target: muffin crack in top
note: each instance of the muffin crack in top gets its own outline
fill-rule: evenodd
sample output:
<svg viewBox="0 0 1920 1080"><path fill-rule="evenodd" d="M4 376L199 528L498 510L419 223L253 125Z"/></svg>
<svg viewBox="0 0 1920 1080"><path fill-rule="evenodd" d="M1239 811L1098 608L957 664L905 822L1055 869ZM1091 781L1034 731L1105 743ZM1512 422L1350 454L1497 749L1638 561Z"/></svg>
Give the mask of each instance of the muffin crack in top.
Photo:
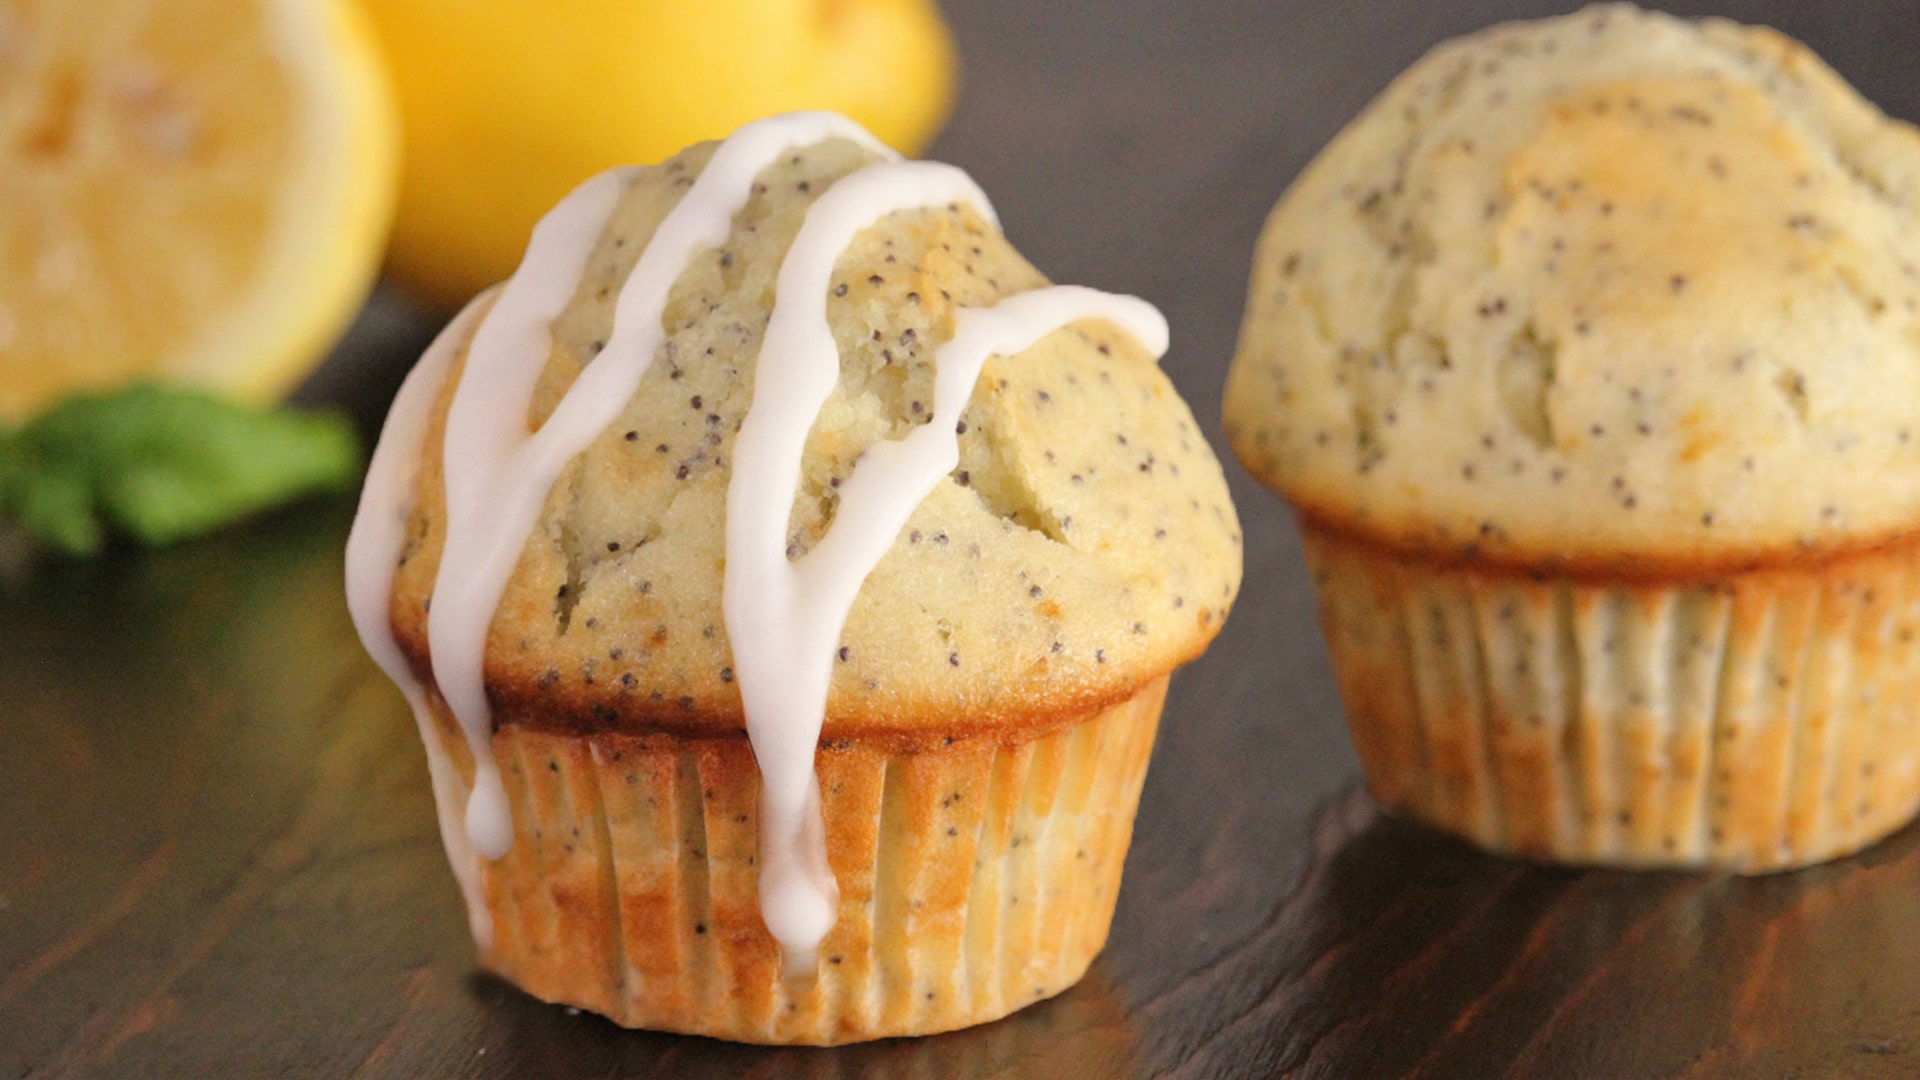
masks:
<svg viewBox="0 0 1920 1080"><path fill-rule="evenodd" d="M1920 136L1875 110L1805 48L1773 32L1712 19L1694 23L1611 4L1558 19L1504 26L1440 46L1393 83L1297 180L1267 222L1225 403L1229 434L1242 460L1320 522L1402 549L1513 562L1669 570L1813 555L1886 543L1920 524L1920 446L1913 441L1920 387L1920 233L1912 215L1920 184Z"/></svg>
<svg viewBox="0 0 1920 1080"><path fill-rule="evenodd" d="M986 730L1047 724L1117 700L1199 652L1224 619L1238 585L1238 526L1216 461L1162 371L1126 332L1089 320L1056 331L1019 356L989 360L958 425L960 463L922 504L860 591L837 653L826 734L900 731L966 714ZM753 396L755 365L783 254L814 199L872 158L856 144L838 139L797 150L761 172L724 245L699 252L675 283L661 321L667 336L631 403L556 482L497 612L487 645L487 689L502 719L598 729L740 730L740 705L719 598L724 567L724 508L734 439ZM954 312L1047 284L973 209L956 205L892 213L861 232L837 260L825 304L841 358L839 384L812 426L789 524L788 555L797 559L819 542L838 511L839 486L871 443L900 437L932 418L933 351L953 334ZM633 174L561 318L527 418L537 428L608 342L621 286L659 223L699 174L713 148L706 144ZM417 669L425 671L425 614L445 527L439 454L445 410L464 358L456 361L431 423L416 495L415 539L396 579L393 622Z"/></svg>

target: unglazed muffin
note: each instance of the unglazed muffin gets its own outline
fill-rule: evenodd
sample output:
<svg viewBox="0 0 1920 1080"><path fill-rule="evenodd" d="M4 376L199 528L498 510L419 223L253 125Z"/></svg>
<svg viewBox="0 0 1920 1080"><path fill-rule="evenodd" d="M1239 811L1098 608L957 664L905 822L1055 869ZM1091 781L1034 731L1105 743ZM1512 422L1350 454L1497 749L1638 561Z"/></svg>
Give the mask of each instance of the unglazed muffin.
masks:
<svg viewBox="0 0 1920 1080"><path fill-rule="evenodd" d="M1384 804L1495 850L1575 862L1777 870L1849 853L1909 821L1919 798L1920 554L1912 529L1920 523L1920 137L1876 111L1804 47L1772 31L1603 5L1564 18L1502 26L1438 47L1396 81L1311 164L1276 207L1261 239L1224 412L1237 456L1296 508L1348 719L1371 789Z"/></svg>
<svg viewBox="0 0 1920 1080"><path fill-rule="evenodd" d="M1104 942L1169 673L1202 650L1224 621L1240 580L1239 530L1216 460L1155 360L1165 325L1141 302L1048 285L996 230L988 207L956 169L896 161L844 119L803 114L753 124L729 140L591 182L547 219L517 277L457 319L408 381L382 439L350 552L363 637L418 700L451 857L465 884L483 964L536 995L636 1025L750 1041L822 1043L938 1031L992 1019L1072 985ZM878 541L841 628L797 618L783 648L742 649L815 595L804 582L784 608L788 575L843 556L861 528ZM531 466L529 528L486 510L511 462L577 406L602 409L576 452L551 451L552 484ZM898 505L898 522L843 522L914 444L958 451ZM768 732L741 687L806 701L806 663L782 686L782 663L819 653L825 728ZM472 639L482 724L462 713L439 617L455 605L481 615ZM764 367L801 344L815 328L828 366L818 415ZM497 608L460 554L505 533ZM800 742L801 787L779 788L767 740ZM766 889L831 905L815 952L802 918ZM781 418L805 445L789 459L748 442ZM495 761L508 816L490 822L484 792ZM481 400L519 378L504 410ZM750 519L772 506L773 530L757 535ZM809 829L826 865L807 867ZM936 373L956 382L959 396L936 393Z"/></svg>

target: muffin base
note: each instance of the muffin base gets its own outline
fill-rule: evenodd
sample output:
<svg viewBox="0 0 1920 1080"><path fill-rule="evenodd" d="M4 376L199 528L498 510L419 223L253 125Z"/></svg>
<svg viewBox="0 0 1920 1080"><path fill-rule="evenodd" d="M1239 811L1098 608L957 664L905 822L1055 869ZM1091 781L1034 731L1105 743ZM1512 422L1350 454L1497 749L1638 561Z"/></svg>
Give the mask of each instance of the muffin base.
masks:
<svg viewBox="0 0 1920 1080"><path fill-rule="evenodd" d="M826 743L817 755L830 860L841 891L838 922L821 945L817 978L783 979L780 952L760 918L757 883L757 769L746 739L549 732L508 723L492 737L513 810L516 844L502 860L482 863L479 881L493 925L492 941L480 943L482 964L537 997L598 1012L623 1025L767 1044L830 1044L943 1031L994 1020L1078 982L1105 941L1167 682L1162 675L1117 705L1025 737L942 740L930 748L865 738ZM432 736L464 776L473 775L464 740L437 698Z"/></svg>
<svg viewBox="0 0 1920 1080"><path fill-rule="evenodd" d="M1404 554L1302 519L1301 533L1349 726L1373 796L1386 807L1499 852L1552 861L1650 867L1717 867L1752 873L1787 869L1850 854L1909 822L1920 803L1920 542L1847 556L1672 581L1576 578Z"/></svg>

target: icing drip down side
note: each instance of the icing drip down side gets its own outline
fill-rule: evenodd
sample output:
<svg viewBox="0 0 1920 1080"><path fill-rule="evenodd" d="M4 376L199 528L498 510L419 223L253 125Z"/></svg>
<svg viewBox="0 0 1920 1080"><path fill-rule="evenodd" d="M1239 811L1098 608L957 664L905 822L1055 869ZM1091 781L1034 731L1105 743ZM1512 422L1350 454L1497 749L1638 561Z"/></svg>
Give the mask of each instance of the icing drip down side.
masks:
<svg viewBox="0 0 1920 1080"><path fill-rule="evenodd" d="M490 299L486 294L470 303L440 333L404 381L390 408L366 475L363 492L346 546L346 578L350 616L368 654L405 695L416 719L427 754L442 839L465 902L473 936L483 949L491 946L492 922L480 881L480 866L463 821L469 795L465 782L432 731L433 722L424 687L415 678L390 626L390 601L398 559L404 547L424 438L433 400L450 371L460 343L468 337Z"/></svg>
<svg viewBox="0 0 1920 1080"><path fill-rule="evenodd" d="M932 419L898 441L871 444L841 487L839 513L820 543L794 561L787 558L787 519L798 485L808 431L839 377L840 356L824 307L835 259L859 231L893 211L964 201L993 222L991 204L963 171L935 162L873 164L841 179L812 205L781 266L774 312L759 357L753 402L737 438L727 506L724 609L752 745L762 774L760 898L768 930L781 943L789 971L811 969L814 949L836 921L837 891L827 861L813 757L823 723L835 650L858 589L922 500L958 462L955 425L988 356L1020 352L1046 333L1079 318L1106 317L1135 333L1156 356L1166 348L1165 321L1145 302L1084 289L1052 288L1016 295L989 309L959 309L955 336L938 350Z"/></svg>
<svg viewBox="0 0 1920 1080"><path fill-rule="evenodd" d="M563 311L578 285L587 255L617 203L624 179L619 170L597 175L568 196L536 226L526 257L474 334L459 387L447 414L443 464L448 526L428 623L434 681L464 730L474 754L475 780L465 815L466 831L477 851L488 858L501 858L513 844L513 827L501 776L489 748L492 718L483 685L482 666L487 627L554 475L535 444L551 445L559 428L543 427L547 440L526 431L524 416L548 351L547 327Z"/></svg>
<svg viewBox="0 0 1920 1080"><path fill-rule="evenodd" d="M492 720L482 675L488 627L548 495L565 465L604 431L631 399L665 338L661 320L676 280L700 252L724 244L762 169L799 146L847 138L884 160L843 176L814 201L780 264L771 316L760 348L751 405L739 425L726 500L723 609L750 740L762 775L760 899L763 917L792 974L811 970L818 944L835 923L838 893L828 862L814 762L838 640L860 588L916 509L959 460L957 423L989 356L1017 354L1057 329L1087 318L1111 321L1157 357L1167 345L1166 322L1144 301L1075 287L1047 287L1006 297L989 308L954 308L953 336L936 350L931 418L897 440L869 443L839 488L839 509L825 535L799 558L788 557L788 514L799 485L808 432L835 386L842 359L827 320L826 300L836 259L859 232L897 210L965 203L993 222L989 201L959 169L928 163L901 163L850 120L817 112L776 117L749 125L724 142L657 229L619 292L611 334L537 431L527 433L528 415L559 315L580 285L587 260L631 174L617 170L583 184L540 225L520 269L478 325L448 415L443 453L448 526L427 620L434 680L473 748L476 780L459 837L474 886L466 892L478 939L485 906L477 890L479 856L498 859L513 844L513 824L490 746ZM425 701L395 643L386 607L404 537L410 474L385 462L417 459L433 397L458 341L475 316L472 309L436 343L397 400L368 480L349 553L349 587L362 640L419 709ZM443 831L454 824L443 802ZM448 853L462 870L451 834Z"/></svg>
<svg viewBox="0 0 1920 1080"><path fill-rule="evenodd" d="M444 447L447 531L428 624L435 681L473 746L477 773L466 825L477 851L490 858L501 858L513 844L513 829L499 772L488 750L492 714L484 691L483 666L486 635L502 593L559 471L607 426L634 392L661 342L661 318L672 286L697 250L724 242L734 214L745 204L758 170L791 148L835 137L848 138L884 154L884 147L852 121L828 114L812 113L775 117L744 127L723 145L682 200L664 220L622 289L616 312L615 336L536 432L526 432L526 414L551 344L551 328L577 289L591 251L613 210L629 170L612 170L583 183L537 226L527 254L473 339L465 372L449 409Z"/></svg>

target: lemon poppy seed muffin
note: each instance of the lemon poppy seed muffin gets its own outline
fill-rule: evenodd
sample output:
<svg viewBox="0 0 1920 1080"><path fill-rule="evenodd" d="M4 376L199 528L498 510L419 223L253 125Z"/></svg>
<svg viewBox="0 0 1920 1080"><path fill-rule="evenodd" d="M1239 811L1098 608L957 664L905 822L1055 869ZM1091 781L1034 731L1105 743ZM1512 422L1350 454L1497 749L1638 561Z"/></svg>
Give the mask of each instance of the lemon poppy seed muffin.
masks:
<svg viewBox="0 0 1920 1080"><path fill-rule="evenodd" d="M973 350L984 366L953 401L939 387L984 311L1015 312L1023 298L1061 295L1000 236L982 200L930 196L865 211L849 242L805 252L807 234L851 204L852 187L902 165L839 128L793 125L766 160L714 165L743 134L619 176L601 225L583 230L577 282L558 299L525 401L528 432L552 426L594 371L652 326L659 335L633 391L545 487L484 632L485 755L475 756L446 695L433 618L453 589L443 566L459 490L456 401L499 311L533 288L533 256L503 293L481 299L434 347L447 376L418 390L417 432L387 431L418 463L385 610L399 654L422 685L423 731L463 797L496 761L513 829L504 855L487 859L443 803L450 855L467 873L483 963L541 998L587 1007L624 1023L752 1041L825 1043L943 1030L995 1018L1074 983L1103 943L1169 672L1200 653L1225 620L1239 581L1239 530L1216 460L1146 344L1120 320L1081 316L1034 323L1030 346ZM797 828L819 827L831 917L816 952L781 942L768 896L767 760L746 699L742 622L778 617L780 599L737 592L748 435L782 404L755 394L785 336L786 306L819 315L836 371L795 460L775 463L798 478L775 536L776 573L836 555L882 456L926 435L956 455L881 541L836 637L797 634L795 650L825 649L824 726L804 757L818 797ZM641 270L713 169L737 174L740 204L672 270L658 315L626 310ZM819 294L788 295L795 267L823 251Z"/></svg>
<svg viewBox="0 0 1920 1080"><path fill-rule="evenodd" d="M1310 165L1277 206L1262 237L1225 409L1230 439L1247 467L1297 507L1351 726L1373 790L1388 805L1498 850L1572 861L1777 869L1858 849L1910 819L1920 794L1914 707L1920 661L1913 533L1920 507L1920 136L1876 111L1804 47L1771 31L1606 5L1557 19L1503 26L1440 46L1397 80Z"/></svg>

